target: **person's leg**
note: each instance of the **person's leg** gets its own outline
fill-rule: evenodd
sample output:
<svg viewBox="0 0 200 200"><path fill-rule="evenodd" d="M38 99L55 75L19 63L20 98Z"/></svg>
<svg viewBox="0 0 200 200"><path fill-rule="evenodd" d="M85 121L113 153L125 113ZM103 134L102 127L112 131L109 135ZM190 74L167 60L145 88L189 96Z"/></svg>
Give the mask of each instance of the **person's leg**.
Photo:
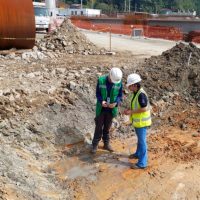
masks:
<svg viewBox="0 0 200 200"><path fill-rule="evenodd" d="M92 142L92 153L96 153L98 146L99 141L100 141L102 136L102 132L104 121L104 113L102 112L99 116L95 118L95 129L94 136Z"/></svg>
<svg viewBox="0 0 200 200"><path fill-rule="evenodd" d="M128 157L131 159L138 159L139 145L138 139L138 135L135 129L135 133L137 137L137 147L135 153L132 154Z"/></svg>
<svg viewBox="0 0 200 200"><path fill-rule="evenodd" d="M102 137L104 144L104 149L108 150L109 151L113 151L113 150L110 144L110 136L109 132L112 124L112 118L113 120L112 113L108 112L106 114L105 112L104 122L103 133L103 137Z"/></svg>
<svg viewBox="0 0 200 200"><path fill-rule="evenodd" d="M148 157L147 152L147 140L146 142L147 128L145 127L141 128L135 128L136 132L137 132L138 140L138 158L139 158L137 163L136 165L141 168L145 168L147 165L147 161Z"/></svg>

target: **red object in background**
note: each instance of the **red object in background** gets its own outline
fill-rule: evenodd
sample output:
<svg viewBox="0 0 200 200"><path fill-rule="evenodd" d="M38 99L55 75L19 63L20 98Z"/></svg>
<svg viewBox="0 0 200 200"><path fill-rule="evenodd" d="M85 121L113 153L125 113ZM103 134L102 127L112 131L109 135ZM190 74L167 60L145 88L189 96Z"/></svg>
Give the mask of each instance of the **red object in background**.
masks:
<svg viewBox="0 0 200 200"><path fill-rule="evenodd" d="M32 0L1 0L0 5L0 49L21 48L28 49L33 47L35 43L35 19Z"/></svg>
<svg viewBox="0 0 200 200"><path fill-rule="evenodd" d="M188 42L193 42L200 43L200 31L191 31L187 36L187 38Z"/></svg>
<svg viewBox="0 0 200 200"><path fill-rule="evenodd" d="M143 31L143 36L153 38L160 38L165 39L178 41L176 40L183 40L183 34L178 28L172 27L167 27L153 26L143 25L135 24L137 25L119 24L111 24L111 32L114 33L119 34L130 35L131 37L133 29L142 29ZM102 23L93 23L89 20L81 19L71 19L72 23L76 26L80 28L85 29L97 31L102 32L109 32L110 30L110 24Z"/></svg>

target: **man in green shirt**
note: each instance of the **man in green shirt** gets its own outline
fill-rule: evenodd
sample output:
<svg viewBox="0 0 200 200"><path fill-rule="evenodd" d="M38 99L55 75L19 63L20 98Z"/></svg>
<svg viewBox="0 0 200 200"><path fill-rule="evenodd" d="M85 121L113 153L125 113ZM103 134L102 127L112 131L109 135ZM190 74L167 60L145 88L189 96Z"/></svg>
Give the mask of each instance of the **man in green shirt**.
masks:
<svg viewBox="0 0 200 200"><path fill-rule="evenodd" d="M122 100L122 71L118 68L112 68L109 73L109 74L102 76L100 76L97 83L96 92L97 102L96 104L95 131L92 143L92 148L91 153L95 154L98 148L98 144L102 137L104 144L104 149L109 151L112 152L113 150L110 144L110 140L109 131L112 124L112 119L117 116L118 112L118 106L119 104Z"/></svg>

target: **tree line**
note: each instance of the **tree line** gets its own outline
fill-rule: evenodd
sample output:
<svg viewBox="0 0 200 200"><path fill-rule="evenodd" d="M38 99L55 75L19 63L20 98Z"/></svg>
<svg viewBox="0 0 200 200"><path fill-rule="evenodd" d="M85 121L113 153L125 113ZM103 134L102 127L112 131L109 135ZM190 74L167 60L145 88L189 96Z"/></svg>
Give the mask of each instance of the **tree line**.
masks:
<svg viewBox="0 0 200 200"><path fill-rule="evenodd" d="M199 15L200 13L200 0L63 0L65 3L70 4L79 4L82 2L83 7L95 8L96 9L101 9L103 13L125 12L129 12L135 11L139 12L160 13L161 10L165 8L170 9L174 11L183 11L181 12L193 11L195 10Z"/></svg>

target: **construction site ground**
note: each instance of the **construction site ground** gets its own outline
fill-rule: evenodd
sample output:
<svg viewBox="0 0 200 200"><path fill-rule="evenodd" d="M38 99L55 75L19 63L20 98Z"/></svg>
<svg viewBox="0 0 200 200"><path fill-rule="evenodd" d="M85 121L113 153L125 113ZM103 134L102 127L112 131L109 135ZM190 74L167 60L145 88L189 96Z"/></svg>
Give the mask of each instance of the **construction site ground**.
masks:
<svg viewBox="0 0 200 200"><path fill-rule="evenodd" d="M199 82L199 61L200 55L194 46L179 44L174 48L175 43L161 40L134 40L123 37L119 43L115 42L121 36L113 37L112 50L116 51L116 55L95 55L63 54L55 58L32 61L17 60L0 58L0 111L1 115L0 128L0 199L5 200L99 200L187 200L200 200L200 119ZM95 104L95 89L98 76L107 73L112 66L121 68L124 75L123 81L125 90L125 83L127 75L133 72L137 72L141 74L144 86L149 96L152 107L152 115L153 125L148 130L148 138L149 164L147 168L143 170L130 169L130 164L137 162L127 157L135 150L137 141L133 131L122 114L116 119L111 131L111 143L115 151L110 153L102 149L102 142L96 155L90 154L91 140L94 130ZM108 35L97 34L86 32L87 37L93 42L108 49L109 39ZM125 102L120 109L121 112L126 106ZM189 57L188 52L192 52L191 61ZM189 65L185 66L189 60Z"/></svg>
<svg viewBox="0 0 200 200"><path fill-rule="evenodd" d="M129 51L138 56L148 57L154 55L160 55L160 53L169 49L173 47L177 42L168 40L161 39L157 39L141 37L133 37L124 35L114 34L107 33L91 31L83 30L81 31L95 44L101 47L105 47L106 49L110 50L110 43L111 45L111 51ZM110 41L110 37L111 39L111 44ZM96 39L98 36L98 40Z"/></svg>

